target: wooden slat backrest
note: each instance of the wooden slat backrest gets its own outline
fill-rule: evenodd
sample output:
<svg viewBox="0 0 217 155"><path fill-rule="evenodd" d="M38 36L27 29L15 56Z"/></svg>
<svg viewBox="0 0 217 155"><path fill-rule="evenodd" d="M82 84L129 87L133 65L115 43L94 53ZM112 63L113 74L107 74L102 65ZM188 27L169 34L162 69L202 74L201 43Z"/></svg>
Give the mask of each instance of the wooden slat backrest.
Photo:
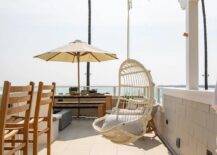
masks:
<svg viewBox="0 0 217 155"><path fill-rule="evenodd" d="M52 85L44 85L43 82L39 82L37 97L35 110L34 119L35 117L34 123L35 131L38 127L38 121L37 121L39 117L40 112L40 108L41 109L43 105L47 105L48 106L46 110L47 110L47 115L48 119L50 117L52 113L52 109L54 100L55 87L55 83L52 83Z"/></svg>
<svg viewBox="0 0 217 155"><path fill-rule="evenodd" d="M52 97L53 93L51 92L47 92L49 93L42 93L42 98Z"/></svg>
<svg viewBox="0 0 217 155"><path fill-rule="evenodd" d="M52 90L54 87L54 85L43 85L43 88L41 89L46 90Z"/></svg>
<svg viewBox="0 0 217 155"><path fill-rule="evenodd" d="M24 95L26 96L14 97L10 97L9 100L9 104L18 103L28 102L31 98L31 95Z"/></svg>
<svg viewBox="0 0 217 155"><path fill-rule="evenodd" d="M52 104L53 100L51 99L44 99L43 101L42 99L40 105L43 105Z"/></svg>
<svg viewBox="0 0 217 155"><path fill-rule="evenodd" d="M32 90L32 86L30 85L28 86L11 86L10 89L10 93L14 93L23 92L28 92Z"/></svg>
<svg viewBox="0 0 217 155"><path fill-rule="evenodd" d="M54 90L55 92L55 85L54 83L51 85L43 85L41 93L41 100L40 105L42 105L53 104L54 92L55 94Z"/></svg>
<svg viewBox="0 0 217 155"><path fill-rule="evenodd" d="M10 93L9 99L7 104L11 104L10 108L8 108L8 115L17 114L22 112L25 116L26 114L26 112L30 110L31 107L30 107L32 100L34 86L32 82L31 81L30 85L26 86L11 86L10 88L9 95Z"/></svg>
<svg viewBox="0 0 217 155"><path fill-rule="evenodd" d="M5 81L3 91L1 104L0 109L0 140L1 138L0 145L0 151L5 150L2 147L4 143L4 136L6 120L11 114L15 114L19 115L20 112L24 113L25 115L23 122L24 133L28 133L28 129L30 114L30 112L32 100L34 88L34 83L32 82L27 86L11 86L11 83L7 81ZM22 96L19 95L23 94L22 95ZM29 138L27 137L26 137L27 139Z"/></svg>
<svg viewBox="0 0 217 155"><path fill-rule="evenodd" d="M19 113L27 111L30 107L29 104L24 104L26 105L22 105L14 107L8 108L7 114L10 115Z"/></svg>

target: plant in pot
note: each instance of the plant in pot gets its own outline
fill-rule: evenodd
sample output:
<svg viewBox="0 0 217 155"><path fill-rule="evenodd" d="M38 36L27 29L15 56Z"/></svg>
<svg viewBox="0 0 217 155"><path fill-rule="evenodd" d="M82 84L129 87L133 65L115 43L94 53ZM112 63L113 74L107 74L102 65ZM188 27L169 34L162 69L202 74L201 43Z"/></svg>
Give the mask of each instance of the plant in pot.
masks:
<svg viewBox="0 0 217 155"><path fill-rule="evenodd" d="M78 94L78 87L69 87L69 93L70 95L74 95Z"/></svg>

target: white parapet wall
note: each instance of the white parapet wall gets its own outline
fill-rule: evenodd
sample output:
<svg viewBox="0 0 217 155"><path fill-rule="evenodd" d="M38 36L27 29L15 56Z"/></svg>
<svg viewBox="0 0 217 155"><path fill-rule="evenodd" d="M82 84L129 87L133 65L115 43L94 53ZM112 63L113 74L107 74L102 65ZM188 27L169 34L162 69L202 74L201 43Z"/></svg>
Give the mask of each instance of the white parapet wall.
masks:
<svg viewBox="0 0 217 155"><path fill-rule="evenodd" d="M211 105L214 99L214 92L208 91L193 91L177 89L163 89L163 102L160 107L155 117L155 121L157 129L159 135L164 141L176 154L189 155L206 155L209 150L213 155L217 155L217 112L212 109ZM180 139L180 148L175 144L179 141L177 140Z"/></svg>

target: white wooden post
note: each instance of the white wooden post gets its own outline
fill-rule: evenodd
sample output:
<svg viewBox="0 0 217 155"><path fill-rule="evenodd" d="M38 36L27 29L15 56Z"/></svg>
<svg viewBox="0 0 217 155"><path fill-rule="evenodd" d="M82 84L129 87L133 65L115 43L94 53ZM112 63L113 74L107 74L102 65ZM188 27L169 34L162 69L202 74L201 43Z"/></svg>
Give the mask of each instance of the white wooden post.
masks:
<svg viewBox="0 0 217 155"><path fill-rule="evenodd" d="M199 75L198 50L198 0L188 0L188 2L186 12L186 29L188 33L188 36L186 40L186 83L187 89L193 90L197 90L198 89L199 81Z"/></svg>
<svg viewBox="0 0 217 155"><path fill-rule="evenodd" d="M130 57L130 11L132 7L132 0L128 0L127 11L127 59L131 58Z"/></svg>

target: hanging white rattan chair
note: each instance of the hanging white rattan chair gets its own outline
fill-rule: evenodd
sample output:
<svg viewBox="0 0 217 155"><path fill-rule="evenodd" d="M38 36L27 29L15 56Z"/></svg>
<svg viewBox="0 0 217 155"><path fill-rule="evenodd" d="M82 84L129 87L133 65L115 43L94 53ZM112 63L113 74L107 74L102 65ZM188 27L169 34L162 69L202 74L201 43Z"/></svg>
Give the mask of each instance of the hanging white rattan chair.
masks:
<svg viewBox="0 0 217 155"><path fill-rule="evenodd" d="M154 84L149 70L146 69L142 64L135 60L131 59L128 59L122 63L119 70L119 95L116 107L112 110L111 114L105 116L97 119L93 122L93 126L95 130L99 132L105 137L116 143L130 143L135 141L144 135L146 131L146 127L148 122L151 118L151 114L152 108L155 102L154 97Z"/></svg>

